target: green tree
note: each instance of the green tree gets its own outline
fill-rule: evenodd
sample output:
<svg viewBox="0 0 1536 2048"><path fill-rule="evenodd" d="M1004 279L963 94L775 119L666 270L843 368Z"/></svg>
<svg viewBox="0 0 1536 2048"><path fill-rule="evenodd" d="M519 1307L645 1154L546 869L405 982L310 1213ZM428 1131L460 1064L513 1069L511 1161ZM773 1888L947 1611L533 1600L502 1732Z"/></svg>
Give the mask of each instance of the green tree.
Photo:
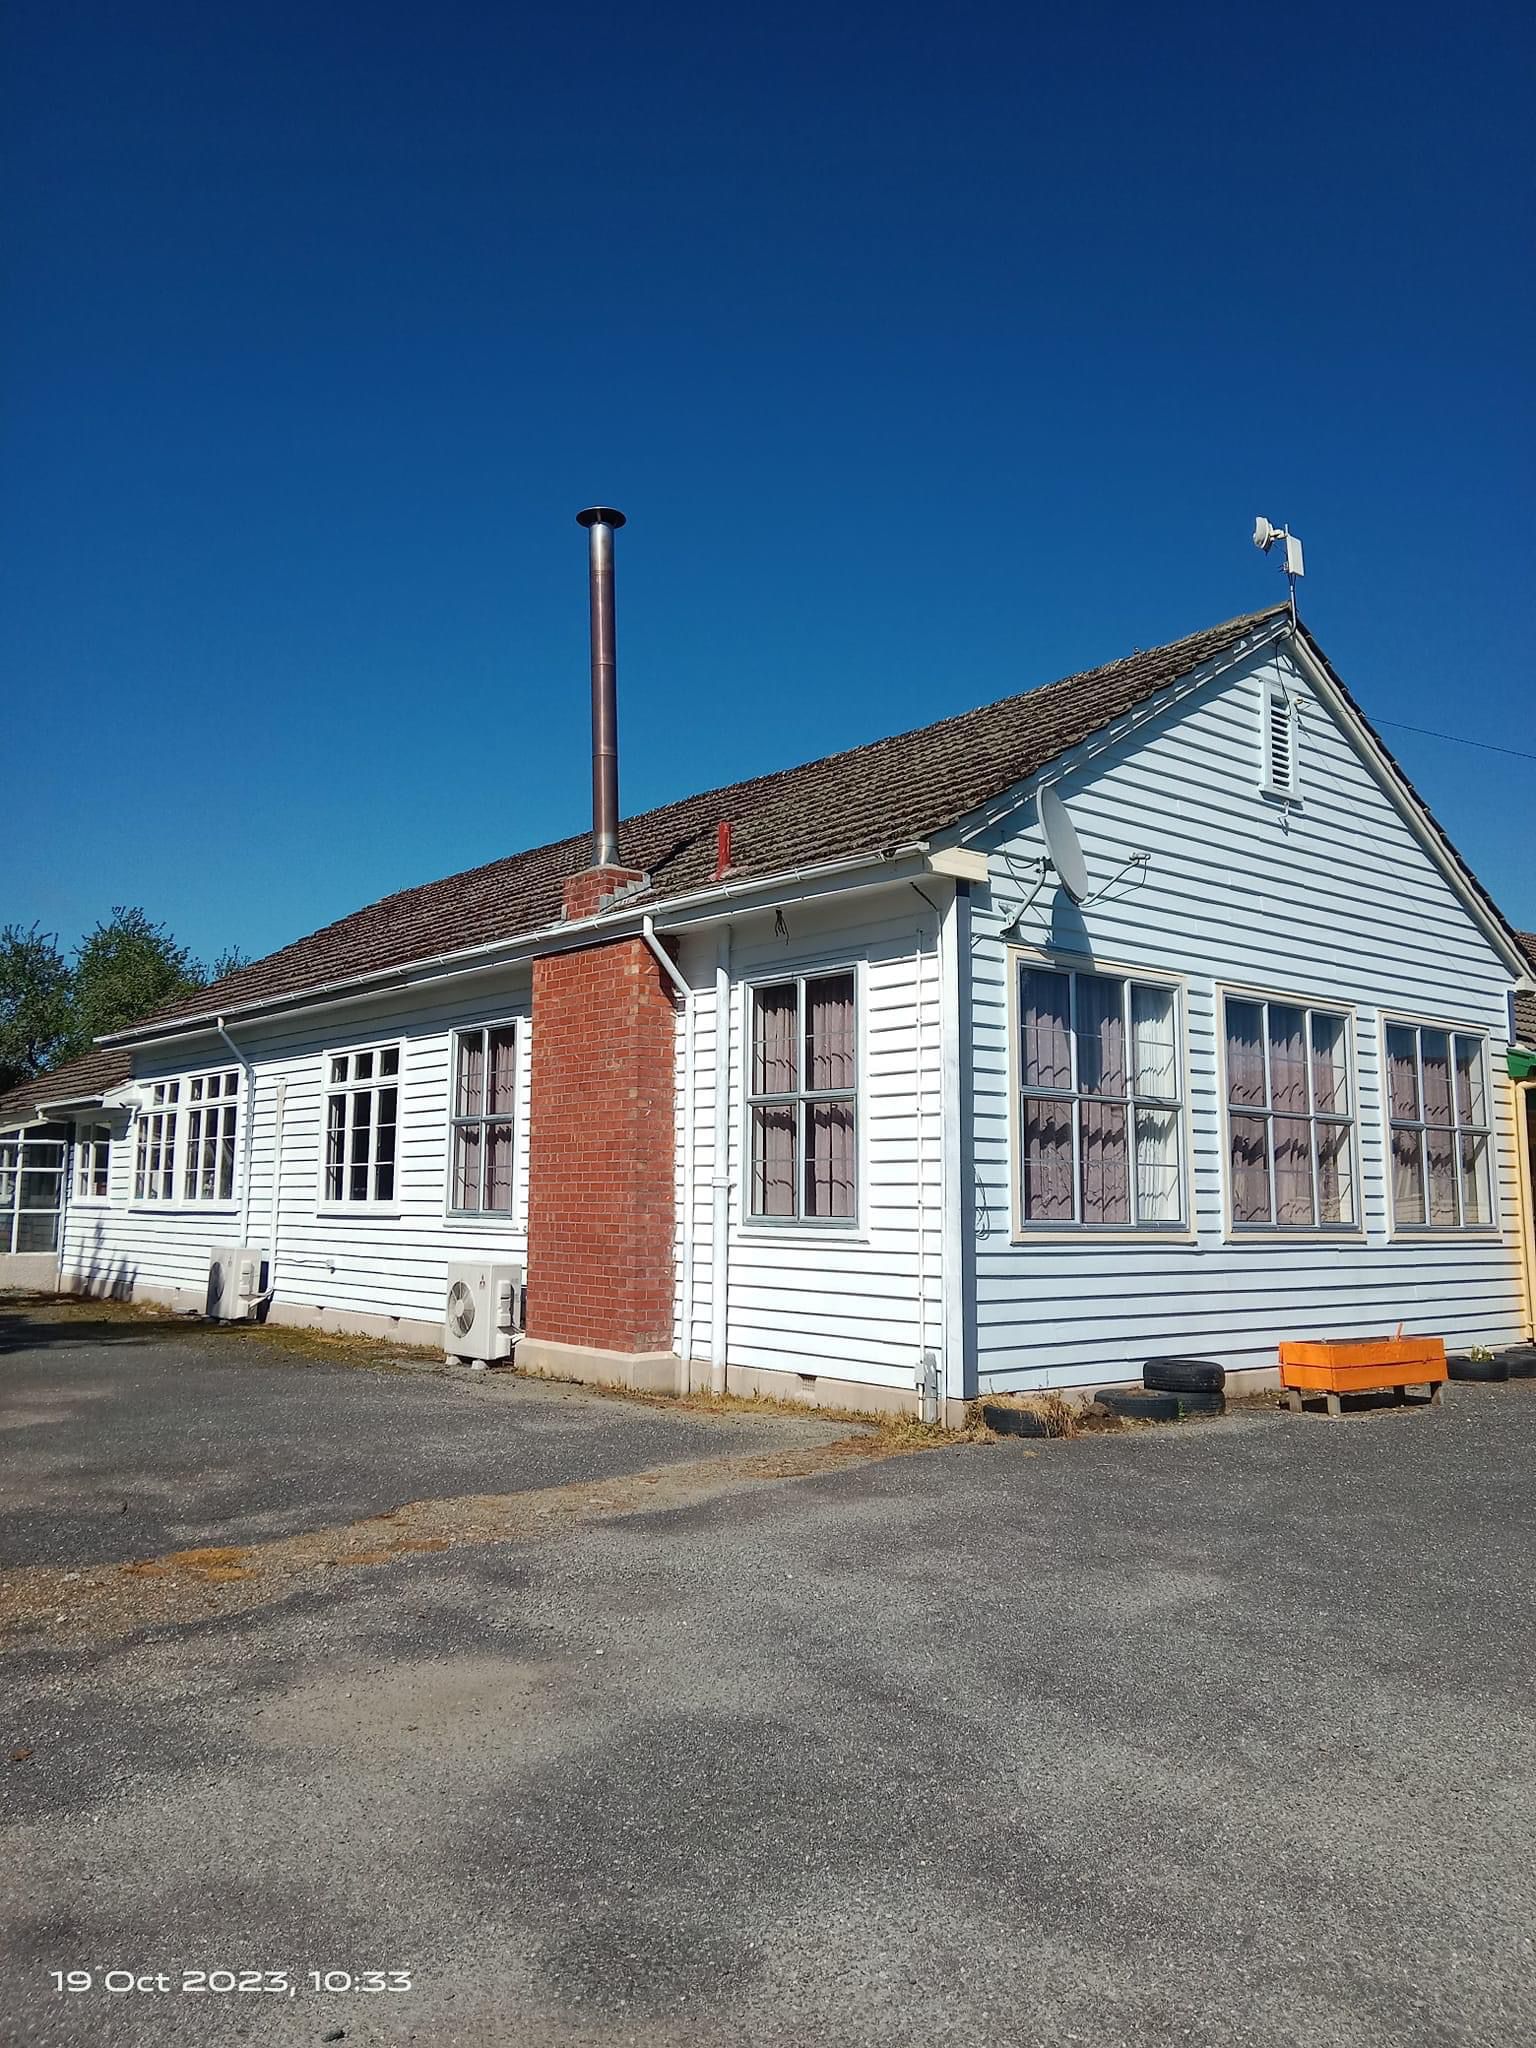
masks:
<svg viewBox="0 0 1536 2048"><path fill-rule="evenodd" d="M116 1031L206 985L205 971L193 956L140 908L114 906L110 919L98 925L79 946L74 967L74 1040L81 1050L98 1036Z"/></svg>
<svg viewBox="0 0 1536 2048"><path fill-rule="evenodd" d="M220 953L216 958L207 978L209 983L218 982L251 963L251 956L246 954L236 945Z"/></svg>
<svg viewBox="0 0 1536 2048"><path fill-rule="evenodd" d="M0 1092L14 1086L55 1063L71 1049L73 1034L72 975L53 935L43 934L35 923L29 930L13 924L0 929Z"/></svg>

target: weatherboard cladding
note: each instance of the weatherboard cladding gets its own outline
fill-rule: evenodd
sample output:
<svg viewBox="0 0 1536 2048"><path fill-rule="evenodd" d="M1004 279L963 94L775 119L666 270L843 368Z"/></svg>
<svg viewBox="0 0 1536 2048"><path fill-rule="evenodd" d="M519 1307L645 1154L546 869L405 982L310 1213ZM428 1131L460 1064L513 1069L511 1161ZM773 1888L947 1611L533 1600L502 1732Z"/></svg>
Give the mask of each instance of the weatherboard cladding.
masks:
<svg viewBox="0 0 1536 2048"><path fill-rule="evenodd" d="M651 878L634 900L641 904L708 887L715 879L716 827L723 818L732 824L732 881L764 880L801 866L884 851L944 830L1232 647L1286 616L1279 605L907 733L695 796L622 822L620 855ZM140 1020L157 1025L239 1009L539 932L560 920L564 882L587 866L591 839L585 833L383 899L231 974L185 1001ZM57 1099L66 1082L80 1095L127 1077L126 1053L100 1048L60 1072L22 1084L0 1098L0 1118L28 1116L38 1101ZM1503 919L1393 762L1464 879L1502 925ZM1520 1006L1522 1036L1536 1044L1536 998ZM1308 645L1346 701L1349 693L1308 635Z"/></svg>
<svg viewBox="0 0 1536 2048"><path fill-rule="evenodd" d="M620 857L651 877L642 903L708 887L715 879L716 827L723 818L732 824L732 881L762 879L806 865L883 851L943 830L1282 614L1285 607L1273 607L920 729L699 795L622 821ZM561 919L563 882L589 865L591 836L584 834L385 898L212 984L194 998L154 1014L146 1023L205 1016L537 932Z"/></svg>

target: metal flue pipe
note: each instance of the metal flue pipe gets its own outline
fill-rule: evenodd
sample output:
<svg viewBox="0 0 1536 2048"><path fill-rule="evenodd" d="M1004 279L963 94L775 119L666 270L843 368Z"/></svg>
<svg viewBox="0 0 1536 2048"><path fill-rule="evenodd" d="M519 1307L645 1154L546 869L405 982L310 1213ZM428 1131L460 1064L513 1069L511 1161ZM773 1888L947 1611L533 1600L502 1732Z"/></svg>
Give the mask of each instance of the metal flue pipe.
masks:
<svg viewBox="0 0 1536 2048"><path fill-rule="evenodd" d="M591 663L593 819L593 868L618 866L618 776L613 534L626 523L623 513L601 505L579 512L576 522L588 530Z"/></svg>

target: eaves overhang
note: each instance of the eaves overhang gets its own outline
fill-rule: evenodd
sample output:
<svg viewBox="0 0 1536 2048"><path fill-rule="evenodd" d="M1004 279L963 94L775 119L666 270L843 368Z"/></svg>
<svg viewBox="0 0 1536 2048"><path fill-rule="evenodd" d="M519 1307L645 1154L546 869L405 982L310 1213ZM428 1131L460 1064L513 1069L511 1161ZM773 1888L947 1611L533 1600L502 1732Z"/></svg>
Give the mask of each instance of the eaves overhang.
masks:
<svg viewBox="0 0 1536 2048"><path fill-rule="evenodd" d="M708 888L669 898L637 891L612 908L581 919L565 919L525 934L463 950L443 952L405 964L338 979L244 1004L226 1004L204 1013L191 1013L100 1037L97 1045L131 1050L191 1037L217 1034L219 1027L365 1000L444 979L491 972L532 962L536 958L639 933L648 918L659 931L678 933L804 897L894 885L925 876L955 877L956 864L948 850L931 851L925 840L734 882L727 878Z"/></svg>

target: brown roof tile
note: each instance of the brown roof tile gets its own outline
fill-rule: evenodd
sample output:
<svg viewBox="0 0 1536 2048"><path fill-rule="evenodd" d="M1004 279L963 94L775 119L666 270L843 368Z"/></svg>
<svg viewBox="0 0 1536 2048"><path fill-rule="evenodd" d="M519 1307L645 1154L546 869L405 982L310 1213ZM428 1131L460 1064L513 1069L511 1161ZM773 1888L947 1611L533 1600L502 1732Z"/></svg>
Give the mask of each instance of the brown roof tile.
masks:
<svg viewBox="0 0 1536 2048"><path fill-rule="evenodd" d="M1526 994L1515 997L1515 1020L1517 1040L1522 1044L1536 1048L1536 994ZM1536 933L1518 932L1517 936L1530 962L1533 973L1536 973Z"/></svg>
<svg viewBox="0 0 1536 2048"><path fill-rule="evenodd" d="M93 1098L129 1077L131 1064L127 1048L97 1046L76 1059L18 1085L0 1095L0 1127L16 1124L30 1118L39 1104Z"/></svg>
<svg viewBox="0 0 1536 2048"><path fill-rule="evenodd" d="M847 856L875 853L940 832L1182 677L1283 615L1283 605L1243 616L1171 643L900 735L692 797L622 821L621 858L650 875L654 899L668 898L709 885L714 876L716 826L724 818L732 825L732 880L752 880ZM536 932L561 918L563 882L588 864L590 837L585 833L388 897L237 971L145 1023L204 1016Z"/></svg>

